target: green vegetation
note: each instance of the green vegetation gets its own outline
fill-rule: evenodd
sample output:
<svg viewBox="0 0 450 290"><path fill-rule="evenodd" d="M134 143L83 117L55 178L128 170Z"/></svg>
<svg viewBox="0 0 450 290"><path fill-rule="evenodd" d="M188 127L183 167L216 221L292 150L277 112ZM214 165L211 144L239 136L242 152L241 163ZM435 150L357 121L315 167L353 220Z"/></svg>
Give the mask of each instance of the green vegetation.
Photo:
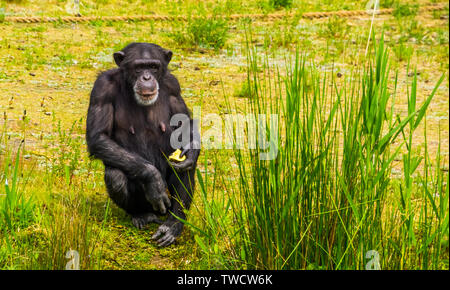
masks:
<svg viewBox="0 0 450 290"><path fill-rule="evenodd" d="M290 7L292 6L292 0L269 0L269 5L273 7L273 8Z"/></svg>
<svg viewBox="0 0 450 290"><path fill-rule="evenodd" d="M33 214L35 207L31 197L26 201L23 193L19 191L18 187L19 157L19 152L18 150L14 161L13 174L8 173L11 163L10 156L6 160L4 170L4 188L5 196L2 201L2 227L5 231L14 232L15 227L26 227L33 221Z"/></svg>
<svg viewBox="0 0 450 290"><path fill-rule="evenodd" d="M382 39L374 49L373 58L369 59L363 70L356 70L340 83L332 75L320 73L302 56L297 53L294 60L288 62L284 78L276 69L259 62L260 58L255 50L251 51L248 78L251 83L252 96L248 112L256 118L259 114L274 115L278 125L278 132L269 132L279 137L277 158L270 160L261 160L260 156L266 150L234 151L239 171L238 182L226 182L231 197L241 198L217 199L215 175L211 185L205 185L204 178L198 173L207 220L195 227L201 234L195 238L209 259L223 267L245 269L364 269L372 257L365 254L375 249L382 269L438 269L446 265L442 255L448 244L448 175L441 172L441 159L436 155L437 164L432 166L425 143L424 152L413 150L413 134L424 119L427 109L444 77L440 78L434 89L420 107L416 104L417 94L417 76L413 78L408 95L408 115L403 118L394 114L394 101L396 97L397 79L390 80L389 58ZM406 144L406 151L403 155L403 180L391 180L392 162ZM216 251L219 241L229 239L227 252ZM400 134L405 140L398 145L392 146ZM422 164L425 170L415 177L416 169ZM266 120L267 129L274 120ZM208 200L207 194L212 191L213 196Z"/></svg>
<svg viewBox="0 0 450 290"><path fill-rule="evenodd" d="M449 55L448 9L420 14L416 8L435 1L381 1L381 7L395 8L395 15L379 15L373 25L374 35L366 52L371 17L304 19L299 17L303 12L365 9L365 1L271 1L267 0L237 1L162 1L159 6L152 1L81 1L81 15L203 15L202 19L183 22L119 22L15 24L1 21L3 17L28 15L68 16L67 1L27 1L3 1L0 7L0 168L0 269L65 269L70 249L78 251L82 269L365 269L377 251L381 269L449 269L448 263L449 131L448 59ZM150 238L158 225L150 225L141 231L133 227L129 217L108 199L103 180L103 163L88 157L84 136L86 112L93 81L100 71L115 67L111 54L133 41L155 42L175 53L169 67L180 82L183 96L189 108L201 106L203 118L212 113L222 114L275 113L278 121L278 154L275 160L259 160L260 149L248 150L203 149L199 160L195 195L184 232L177 243L167 248L158 248ZM275 11L296 13L294 17L271 20L231 20L225 16L241 13L270 13ZM210 127L203 122L202 133Z"/></svg>
<svg viewBox="0 0 450 290"><path fill-rule="evenodd" d="M397 18L398 19L402 17L409 16L415 16L417 15L419 6L416 4L411 4L407 3L403 4L397 1L395 5L394 6L393 16Z"/></svg>
<svg viewBox="0 0 450 290"><path fill-rule="evenodd" d="M177 25L177 29L173 32L168 34L177 42L190 47L211 48L216 50L216 51L224 47L227 39L228 29L228 23L225 19L217 18L209 18L206 17L202 18L196 18L194 19L190 18L186 23L182 22Z"/></svg>

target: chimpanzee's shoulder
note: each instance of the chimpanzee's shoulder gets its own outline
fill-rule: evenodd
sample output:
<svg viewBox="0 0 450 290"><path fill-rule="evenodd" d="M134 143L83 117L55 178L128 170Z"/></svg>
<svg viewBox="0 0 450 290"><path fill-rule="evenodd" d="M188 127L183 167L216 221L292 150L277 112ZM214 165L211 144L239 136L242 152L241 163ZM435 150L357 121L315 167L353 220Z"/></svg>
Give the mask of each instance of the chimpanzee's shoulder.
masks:
<svg viewBox="0 0 450 290"><path fill-rule="evenodd" d="M91 93L91 97L99 101L109 99L113 99L115 94L120 91L121 81L121 72L117 69L112 69L107 71L101 72L98 75Z"/></svg>
<svg viewBox="0 0 450 290"><path fill-rule="evenodd" d="M164 77L164 83L168 89L170 95L172 95L179 96L181 92L181 88L179 83L177 79L174 75L169 72L168 71Z"/></svg>
<svg viewBox="0 0 450 290"><path fill-rule="evenodd" d="M115 89L121 84L121 74L119 70L120 69L112 69L105 71L98 74L96 82L94 84L94 88L99 87L104 90L108 88Z"/></svg>
<svg viewBox="0 0 450 290"><path fill-rule="evenodd" d="M111 69L106 71L100 72L97 77L97 81L108 83L113 83L115 84L119 82L121 75L120 70L116 68L115 69Z"/></svg>

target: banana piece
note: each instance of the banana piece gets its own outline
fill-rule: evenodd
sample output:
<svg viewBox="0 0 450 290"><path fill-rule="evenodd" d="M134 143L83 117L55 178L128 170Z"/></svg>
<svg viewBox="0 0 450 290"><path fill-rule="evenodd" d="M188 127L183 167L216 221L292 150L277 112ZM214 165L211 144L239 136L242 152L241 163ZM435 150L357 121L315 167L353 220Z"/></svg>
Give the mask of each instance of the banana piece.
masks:
<svg viewBox="0 0 450 290"><path fill-rule="evenodd" d="M185 155L182 157L180 157L180 155L182 151L179 149L178 149L170 155L169 158L170 161L181 162L185 160L186 159L186 155Z"/></svg>

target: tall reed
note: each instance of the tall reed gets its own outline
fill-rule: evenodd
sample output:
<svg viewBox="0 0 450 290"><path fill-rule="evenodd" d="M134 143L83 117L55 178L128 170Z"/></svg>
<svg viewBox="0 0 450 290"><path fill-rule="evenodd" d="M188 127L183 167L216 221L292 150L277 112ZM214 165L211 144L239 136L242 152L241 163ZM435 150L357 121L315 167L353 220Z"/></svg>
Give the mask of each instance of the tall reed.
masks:
<svg viewBox="0 0 450 290"><path fill-rule="evenodd" d="M412 135L424 118L426 111L444 76L437 83L435 88L419 108L416 104L417 78L413 79L408 97L408 115L399 117L394 108L398 76L390 71L388 53L382 38L373 48L372 56L363 67L351 72L345 79L335 79L332 73L321 73L298 52L293 60L287 62L283 74L267 60L260 61L255 50L250 50L248 61L248 84L251 91L247 113L253 114L257 121L260 114L273 117L278 124L277 131L264 130L269 139L271 133L277 136L278 155L271 160L261 160L261 154L266 152L259 146L251 150L233 150L238 168L238 184L227 183L227 191L233 191L229 198L234 223L222 234L232 241L225 246L225 252L215 251L221 257L222 267L257 269L372 269L439 268L443 258L441 248L448 235L448 175L440 172L441 160L438 153L435 169L429 170L430 156L424 158L425 164L412 147ZM391 173L394 159L398 159L402 151L403 155L404 180L392 180ZM208 221L209 228L224 229L224 217L217 221ZM425 172L413 183L413 174L420 164L425 165ZM205 207L210 209L212 201L202 198ZM272 120L267 116L264 128L270 128ZM215 213L226 215L226 211L214 209ZM202 249L207 248L204 235ZM396 140L402 142L394 146Z"/></svg>

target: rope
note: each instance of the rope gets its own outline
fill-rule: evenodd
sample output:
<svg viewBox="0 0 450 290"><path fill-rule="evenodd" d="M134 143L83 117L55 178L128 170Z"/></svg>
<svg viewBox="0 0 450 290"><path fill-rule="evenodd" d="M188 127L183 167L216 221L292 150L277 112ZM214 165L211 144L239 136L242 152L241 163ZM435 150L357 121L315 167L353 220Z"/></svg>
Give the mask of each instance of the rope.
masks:
<svg viewBox="0 0 450 290"><path fill-rule="evenodd" d="M203 16L196 15L191 17L185 16L144 15L135 15L131 16L104 16L100 17L96 16L81 16L77 17L73 16L63 17L5 17L4 22L23 23L49 23L53 22L72 23L83 23L95 21L109 21L113 22L122 21L186 21L190 19L195 19L204 18ZM364 10L356 10L354 11L341 11L319 12L313 12L303 13L300 17L307 19L313 19L330 17L335 16L344 17L363 16L367 16L368 12ZM288 13L256 14L237 14L226 16L218 16L216 17L234 20L248 18L253 19L274 20L288 17L292 17L296 15L296 13L292 12ZM425 12L442 10L446 9L446 4L444 2L418 8L420 12ZM391 8L377 10L377 14L382 15L391 14L395 10ZM206 18L212 18L216 16L208 16Z"/></svg>

